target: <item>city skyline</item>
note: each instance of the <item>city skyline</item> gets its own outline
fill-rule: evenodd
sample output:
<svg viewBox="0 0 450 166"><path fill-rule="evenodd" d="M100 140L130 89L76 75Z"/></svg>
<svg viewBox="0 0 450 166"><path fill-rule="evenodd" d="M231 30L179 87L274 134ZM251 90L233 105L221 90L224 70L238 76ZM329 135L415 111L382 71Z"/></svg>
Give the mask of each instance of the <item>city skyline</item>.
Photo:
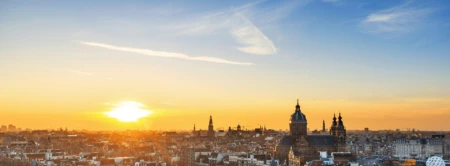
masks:
<svg viewBox="0 0 450 166"><path fill-rule="evenodd" d="M0 120L3 125L13 124L22 128L42 129L60 127L67 127L71 129L106 130L147 129L152 130L191 130L194 123L198 128L207 129L209 116L213 115L215 127L225 127L239 124L253 129L265 124L270 129L289 129L287 122L298 99L304 113L308 115L310 130L321 129L323 119L329 129L334 113L342 112L347 130L382 129L450 130L450 46L449 1L370 1L366 2L343 0L303 0L299 1L231 1L221 2L199 1L189 2L183 1L161 2L139 1L48 1L42 2L4 1L0 2Z"/></svg>
<svg viewBox="0 0 450 166"><path fill-rule="evenodd" d="M163 128L147 128L149 124L147 124L145 119L149 117L144 116L131 121L127 120L123 121L115 116L110 118L116 118L117 121L122 122L132 123L132 128L118 128L103 130L105 129L95 129L91 131L110 131L133 130L137 130L160 131L182 131L186 132L199 131L207 131L210 126L199 126L196 124L204 124L202 123L194 123L191 128L177 128L173 129ZM243 130L250 130L261 128L275 130L289 131L289 128L273 128L267 127L265 123L259 123L255 125L246 123L238 123L236 124L228 124L228 126L217 126L213 128L216 132L220 130L226 131L229 129L235 130L241 126ZM401 128L370 128L366 126L366 127L356 129L348 129L348 131L363 131L367 130L374 131L410 131L437 131L447 132L448 130L437 129L431 130L421 130L413 127ZM22 128L13 124L3 125L2 123L1 128L2 131L13 131L15 132L23 130L57 130L59 129L63 130L67 130L67 126L54 128ZM326 132L330 132L331 127L332 123L329 123L324 118L321 122L321 128L307 128L308 132L321 131L324 127ZM334 121L334 117L335 118L342 116L340 111L336 114L335 112L333 115L333 120L330 120L330 122ZM90 130L85 128L70 129L73 130ZM213 115L209 115L210 119L209 122L211 125L212 116ZM104 114L108 114L109 112L104 112ZM112 109L110 112L115 110L117 109ZM9 128L12 126L12 130Z"/></svg>

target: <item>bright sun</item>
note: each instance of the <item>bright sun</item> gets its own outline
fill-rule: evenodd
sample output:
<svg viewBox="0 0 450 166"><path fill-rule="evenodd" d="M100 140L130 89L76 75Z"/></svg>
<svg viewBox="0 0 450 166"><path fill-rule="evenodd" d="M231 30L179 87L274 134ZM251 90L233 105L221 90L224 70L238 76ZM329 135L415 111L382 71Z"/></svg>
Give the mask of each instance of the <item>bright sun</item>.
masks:
<svg viewBox="0 0 450 166"><path fill-rule="evenodd" d="M141 118L145 117L151 114L152 112L148 110L143 109L144 105L140 103L132 101L128 101L124 102L120 102L119 104L114 104L115 108L108 112L105 112L105 114L112 118L118 119L119 121L124 122L134 122Z"/></svg>

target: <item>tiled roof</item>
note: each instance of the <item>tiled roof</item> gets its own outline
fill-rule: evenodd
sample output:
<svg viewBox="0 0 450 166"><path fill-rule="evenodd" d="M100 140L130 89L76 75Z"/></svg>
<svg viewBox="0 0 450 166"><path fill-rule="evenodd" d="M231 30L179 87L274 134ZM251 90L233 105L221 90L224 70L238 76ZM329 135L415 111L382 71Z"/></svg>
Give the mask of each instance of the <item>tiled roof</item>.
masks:
<svg viewBox="0 0 450 166"><path fill-rule="evenodd" d="M292 137L293 136L288 135L284 135L280 140L277 145L278 146L289 146L293 145L294 141Z"/></svg>
<svg viewBox="0 0 450 166"><path fill-rule="evenodd" d="M335 136L329 135L309 135L311 136L307 136L308 143L312 146L334 146L335 144Z"/></svg>

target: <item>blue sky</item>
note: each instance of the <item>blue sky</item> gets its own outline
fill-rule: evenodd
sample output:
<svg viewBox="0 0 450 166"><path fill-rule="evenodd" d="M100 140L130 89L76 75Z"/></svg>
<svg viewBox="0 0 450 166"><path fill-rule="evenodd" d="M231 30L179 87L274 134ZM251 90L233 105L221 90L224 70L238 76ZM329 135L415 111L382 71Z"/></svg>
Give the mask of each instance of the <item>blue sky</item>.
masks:
<svg viewBox="0 0 450 166"><path fill-rule="evenodd" d="M93 1L0 1L0 70L2 86L0 93L18 94L26 87L37 93L44 89L49 89L51 96L66 92L63 87L87 93L99 93L105 95L94 100L99 103L122 98L139 98L141 91L158 94L152 97L142 96L152 102L161 102L168 100L188 100L192 102L206 98L218 99L233 102L222 98L243 97L245 101L262 100L289 100L297 98L304 100L337 100L372 101L411 98L450 98L450 1L403 1L312 0L304 1ZM182 95L176 99L170 98L175 94L182 93L191 94L199 91L216 93L212 97L201 93L196 96ZM51 89L52 85L65 85L60 89ZM11 95L3 95L2 99L12 99ZM112 87L96 88L106 83ZM35 82L31 86L23 82Z"/></svg>

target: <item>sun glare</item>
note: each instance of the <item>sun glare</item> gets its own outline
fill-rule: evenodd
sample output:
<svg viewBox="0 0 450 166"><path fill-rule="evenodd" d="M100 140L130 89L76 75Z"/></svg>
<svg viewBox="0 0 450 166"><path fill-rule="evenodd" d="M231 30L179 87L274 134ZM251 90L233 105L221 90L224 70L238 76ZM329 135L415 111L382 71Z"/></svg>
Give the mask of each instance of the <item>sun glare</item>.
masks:
<svg viewBox="0 0 450 166"><path fill-rule="evenodd" d="M115 104L115 108L108 112L105 112L105 114L112 118L114 118L122 122L134 122L141 118L145 117L151 114L152 112L148 110L142 109L146 106L142 104L134 101L125 101L127 102L122 102L118 104Z"/></svg>

